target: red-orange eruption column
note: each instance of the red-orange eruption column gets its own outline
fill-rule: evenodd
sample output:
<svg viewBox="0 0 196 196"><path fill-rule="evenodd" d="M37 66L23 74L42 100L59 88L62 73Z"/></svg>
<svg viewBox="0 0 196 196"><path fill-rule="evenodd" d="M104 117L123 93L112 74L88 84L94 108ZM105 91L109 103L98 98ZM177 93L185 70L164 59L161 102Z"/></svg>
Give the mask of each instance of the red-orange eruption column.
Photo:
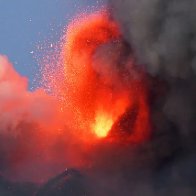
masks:
<svg viewBox="0 0 196 196"><path fill-rule="evenodd" d="M145 138L149 136L150 125L149 120L149 109L147 101L148 95L143 79L141 80L142 75L135 70L137 77L129 78L125 85L123 77L118 73L120 72L121 62L117 65L111 65L111 58L115 58L115 54L110 56L110 50L103 54L105 60L101 61L95 58L97 51L101 50L102 47L111 43L122 43L119 29L116 23L110 19L107 13L103 11L98 13L89 15L73 21L69 26L66 35L62 53L63 59L65 78L65 110L68 116L67 123L72 129L79 131L80 137L89 141L94 138L103 138L110 135L109 133L116 121L120 119L133 105L137 105L138 109L137 115L129 139L136 142L144 140ZM126 64L132 64L131 60ZM130 69L134 69L132 65Z"/></svg>

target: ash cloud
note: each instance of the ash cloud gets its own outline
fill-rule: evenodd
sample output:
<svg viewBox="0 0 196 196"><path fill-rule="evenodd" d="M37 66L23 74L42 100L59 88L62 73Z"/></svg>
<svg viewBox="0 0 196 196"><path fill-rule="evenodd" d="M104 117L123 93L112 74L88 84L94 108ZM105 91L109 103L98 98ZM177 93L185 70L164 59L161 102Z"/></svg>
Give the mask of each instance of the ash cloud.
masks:
<svg viewBox="0 0 196 196"><path fill-rule="evenodd" d="M137 1L133 0L128 0L120 1L110 0L109 2L113 18L118 21L124 38L129 44L132 49L134 55L138 66L144 65L146 71L153 81L151 84L152 98L152 118L154 126L152 144L151 154L155 153L154 161L160 163L160 170L158 173L159 177L152 180L152 184L155 180L161 187L157 193L153 186L147 190L146 194L153 195L154 190L157 194L162 195L161 189L168 190L167 194L172 195L195 195L194 183L196 176L194 167L195 161L195 143L196 139L195 131L196 125L195 121L196 107L195 59L196 55L195 48L196 28L195 24L196 0L165 1L161 0L141 0ZM164 185L163 181L170 181ZM139 194L136 190L136 195Z"/></svg>
<svg viewBox="0 0 196 196"><path fill-rule="evenodd" d="M165 1L158 0L138 1L132 0L118 1L114 1L110 1L114 18L118 20L120 24L122 32L125 38L129 43L133 49L136 59L139 64L144 64L149 74L162 80L168 85L168 91L164 102L159 109L173 122L176 124L180 132L186 138L191 135L195 141L195 125L194 121L195 111L195 92L196 88L195 81L195 59L196 55L195 48L196 28L195 24L196 2L195 0Z"/></svg>
<svg viewBox="0 0 196 196"><path fill-rule="evenodd" d="M119 20L122 27L122 31L125 37L132 46L139 62L145 64L149 72L154 75L166 73L165 74L175 77L184 78L190 76L191 72L195 71L195 46L196 28L194 20L195 18L196 0L177 0L168 1L158 0L143 0L135 1L137 0L111 1L115 17Z"/></svg>

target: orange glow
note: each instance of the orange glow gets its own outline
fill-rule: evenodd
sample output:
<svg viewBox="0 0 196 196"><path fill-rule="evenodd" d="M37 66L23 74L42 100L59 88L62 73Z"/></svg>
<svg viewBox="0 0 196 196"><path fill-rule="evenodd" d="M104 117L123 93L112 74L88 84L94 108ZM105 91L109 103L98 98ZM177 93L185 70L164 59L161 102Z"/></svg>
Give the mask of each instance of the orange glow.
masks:
<svg viewBox="0 0 196 196"><path fill-rule="evenodd" d="M64 46L63 52L65 68L65 79L67 88L65 89L66 93L65 102L66 111L69 111L68 116L72 116L69 122L72 128L83 130L81 134L86 138L88 134L88 130L90 130L92 135L95 134L99 137L106 135L113 123L112 116L118 117L120 111L112 111L115 110L113 105L120 99L119 95L115 95L113 91L105 84L107 77L99 78L93 67L93 61L92 57L97 48L103 44L108 42L113 39L117 39L119 36L119 32L116 24L110 21L106 13L102 12L74 21L69 27L65 39L66 42ZM104 108L103 111L99 114L99 108ZM125 110L123 107L121 110Z"/></svg>
<svg viewBox="0 0 196 196"><path fill-rule="evenodd" d="M9 176L15 175L22 181L31 178L38 180L50 177L65 168L73 168L80 169L83 165L86 169L81 171L87 172L93 165L95 161L100 162L102 158L109 154L110 146L112 147L112 152L119 146L120 151L121 144L139 144L149 138L151 131L148 80L145 73L142 72L142 66L135 65L133 54L131 48L122 37L117 24L106 11L101 11L96 13L79 17L70 24L61 42L61 48L57 47L53 54L53 48L44 61L46 61L46 65L43 70L43 80L49 91L53 96L48 95L42 88L35 91L28 91L27 79L19 75L5 57L0 56L0 106L1 110L0 119L0 133L2 142L0 151L3 167L9 165L5 171ZM112 153L111 157L116 162L121 162L121 158ZM102 153L104 148L106 150L103 156L99 156L99 152ZM111 145L109 144L112 142L120 143L120 145ZM96 155L96 158L91 162L87 161ZM110 166L105 160L107 167ZM103 167L102 172L106 171Z"/></svg>
<svg viewBox="0 0 196 196"><path fill-rule="evenodd" d="M96 135L101 138L104 137L105 137L109 134L108 133L110 130L113 124L114 123L112 118L108 116L107 115L109 114L99 113L95 118L95 122L92 127L92 128L95 132Z"/></svg>
<svg viewBox="0 0 196 196"><path fill-rule="evenodd" d="M117 23L109 18L111 17L104 11L102 11L97 13L80 17L74 20L69 26L64 38L62 53L62 63L64 66L64 78L62 90L64 93L64 104L63 109L66 116L66 125L79 137L89 141L94 138L103 138L109 135L110 131L115 123L133 105L137 105L139 107L134 128L133 139L130 140L142 140L148 135L149 129L149 115L147 99L146 100L147 95L143 83L136 81L140 79L140 74L135 70L132 71L133 67L131 59L127 60L130 67L130 72L137 73L132 77L128 76L128 79L124 79L124 75L129 74L118 59L121 51L121 35ZM105 52L102 51L102 47L106 47ZM114 47L110 45L114 43ZM116 51L112 50L116 47ZM137 91L141 88L141 92Z"/></svg>

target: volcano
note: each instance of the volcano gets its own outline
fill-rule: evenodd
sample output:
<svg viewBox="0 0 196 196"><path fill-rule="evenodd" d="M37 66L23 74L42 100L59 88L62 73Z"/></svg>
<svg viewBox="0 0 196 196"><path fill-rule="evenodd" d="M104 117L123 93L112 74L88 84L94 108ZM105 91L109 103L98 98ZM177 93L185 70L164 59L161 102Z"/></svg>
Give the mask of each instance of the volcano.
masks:
<svg viewBox="0 0 196 196"><path fill-rule="evenodd" d="M0 56L0 106L1 110L0 121L0 195L34 195L38 196L83 195L114 195L132 196L145 195L195 195L195 181L196 177L195 166L196 161L195 154L195 82L194 56L195 52L194 41L196 35L193 20L195 15L191 7L183 0L177 5L175 1L162 3L161 1L132 1L126 0L120 3L116 1L109 0L110 8L101 10L90 14L81 14L71 21L57 45L58 50L54 50L47 63L42 65L42 84L47 85L49 92L42 87L34 91L29 91L27 79L19 75L5 56ZM130 7L131 13L126 10ZM176 24L177 29L171 24ZM181 27L180 18L183 22Z"/></svg>

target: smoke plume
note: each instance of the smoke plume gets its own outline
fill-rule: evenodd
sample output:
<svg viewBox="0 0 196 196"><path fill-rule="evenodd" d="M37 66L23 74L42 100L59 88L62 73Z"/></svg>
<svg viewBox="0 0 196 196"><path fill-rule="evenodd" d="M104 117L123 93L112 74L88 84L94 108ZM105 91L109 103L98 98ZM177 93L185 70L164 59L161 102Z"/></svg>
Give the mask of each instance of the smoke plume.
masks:
<svg viewBox="0 0 196 196"><path fill-rule="evenodd" d="M195 94L196 90L195 75L195 45L196 29L195 22L196 0L187 1L183 0L177 1L172 1L150 0L145 1L141 0L137 1L133 0L116 1L110 0L112 16L118 21L124 38L129 44L134 54L137 63L144 66L148 74L154 79L156 84L151 86L153 94L155 93L157 97L153 100L152 111L152 115L154 127L154 134L155 148L160 150L162 145L165 147L157 153L160 155L169 152L174 159L179 156L183 160L183 164L196 163L195 162L194 154L195 150L195 130L196 126L194 118L196 109L195 106L196 99ZM172 167L171 171L172 175L176 175L176 169L180 163L177 161L171 161ZM175 191L170 195L179 194L175 192L179 189L177 181L172 181L171 190ZM193 183L188 183L187 191L189 196L193 194ZM188 169L183 165L182 172L178 177L180 179ZM195 177L194 168L190 167L190 172L193 172ZM182 191L180 194L185 195L186 193ZM167 167L165 161L162 165ZM183 179L181 184L186 184ZM177 154L172 152L177 150ZM188 156L192 157L189 161ZM165 172L161 173L164 177Z"/></svg>
<svg viewBox="0 0 196 196"><path fill-rule="evenodd" d="M114 1L111 0L115 17L119 19L125 37L131 44L139 61L147 66L149 72L154 75L163 74L169 75L175 77L184 78L189 76L195 69L195 43L196 29L194 20L195 16L195 0L189 0L187 1L183 0L177 1L175 0L171 1L151 0L143 1L145 0L135 1L136 0Z"/></svg>

